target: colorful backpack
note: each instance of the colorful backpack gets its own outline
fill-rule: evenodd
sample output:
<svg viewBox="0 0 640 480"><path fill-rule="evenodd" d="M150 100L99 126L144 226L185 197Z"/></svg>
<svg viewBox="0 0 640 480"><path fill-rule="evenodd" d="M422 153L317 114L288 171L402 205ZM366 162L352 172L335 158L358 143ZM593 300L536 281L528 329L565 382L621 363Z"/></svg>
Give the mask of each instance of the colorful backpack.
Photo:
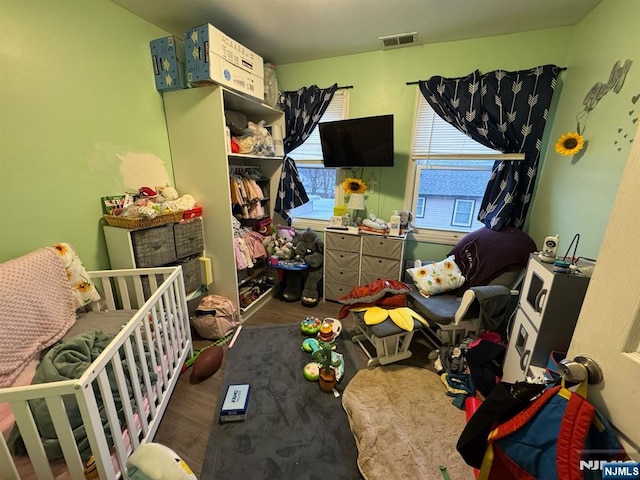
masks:
<svg viewBox="0 0 640 480"><path fill-rule="evenodd" d="M600 461L626 460L626 454L609 423L584 397L561 386L550 387L523 410L491 431L487 440L488 445L482 462L479 479L514 480L554 479L571 480L601 478Z"/></svg>

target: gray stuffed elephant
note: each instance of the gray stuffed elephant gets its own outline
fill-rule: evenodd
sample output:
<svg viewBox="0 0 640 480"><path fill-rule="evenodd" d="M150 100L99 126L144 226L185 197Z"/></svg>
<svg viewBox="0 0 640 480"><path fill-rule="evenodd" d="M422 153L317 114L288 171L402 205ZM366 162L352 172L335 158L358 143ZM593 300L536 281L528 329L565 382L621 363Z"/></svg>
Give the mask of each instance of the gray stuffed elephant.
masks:
<svg viewBox="0 0 640 480"><path fill-rule="evenodd" d="M305 273L305 278L301 299L302 305L312 307L317 305L320 299L320 284L323 274L323 260L324 244L316 232L308 228L303 232L297 234L293 240L293 244L296 258L304 260L307 264L308 268Z"/></svg>

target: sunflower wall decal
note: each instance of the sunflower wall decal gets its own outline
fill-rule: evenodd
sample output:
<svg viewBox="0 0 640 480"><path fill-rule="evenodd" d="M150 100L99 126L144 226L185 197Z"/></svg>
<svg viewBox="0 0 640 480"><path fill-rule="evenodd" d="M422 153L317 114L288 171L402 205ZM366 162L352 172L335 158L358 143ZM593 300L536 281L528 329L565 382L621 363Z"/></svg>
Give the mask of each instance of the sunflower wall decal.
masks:
<svg viewBox="0 0 640 480"><path fill-rule="evenodd" d="M570 132L560 136L558 140L555 145L555 151L561 155L566 156L572 156L578 153L584 146L585 141L583 136L576 132Z"/></svg>
<svg viewBox="0 0 640 480"><path fill-rule="evenodd" d="M346 195L355 194L363 194L367 190L367 186L361 179L357 178L347 178L342 182L342 187Z"/></svg>

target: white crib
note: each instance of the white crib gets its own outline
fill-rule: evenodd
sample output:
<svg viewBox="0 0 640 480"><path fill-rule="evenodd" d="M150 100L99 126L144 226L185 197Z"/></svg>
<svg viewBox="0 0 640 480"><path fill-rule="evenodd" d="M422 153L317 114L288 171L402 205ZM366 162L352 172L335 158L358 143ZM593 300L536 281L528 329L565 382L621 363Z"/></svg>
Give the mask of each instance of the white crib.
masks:
<svg viewBox="0 0 640 480"><path fill-rule="evenodd" d="M92 310L104 312L132 311L131 316L108 346L79 379L0 389L0 402L8 402L29 457L12 456L5 438L0 436L0 479L85 479L85 466L81 458L63 402L63 396L72 395L77 402L97 471L100 479L126 478L126 460L138 446L153 439L186 359L193 355L193 351L183 277L181 267L101 271L88 272L102 296L102 301L92 305ZM45 399L64 457L64 462L49 463L28 400ZM99 390L113 440L110 447L99 413L94 387ZM126 375L122 359L142 369L142 375ZM124 401L120 421L114 401L114 392L122 398L133 398L131 402ZM116 376L117 392L107 377L106 365L111 365ZM145 349L148 362L136 362L134 357L145 358ZM151 382L153 372L157 373L157 382Z"/></svg>

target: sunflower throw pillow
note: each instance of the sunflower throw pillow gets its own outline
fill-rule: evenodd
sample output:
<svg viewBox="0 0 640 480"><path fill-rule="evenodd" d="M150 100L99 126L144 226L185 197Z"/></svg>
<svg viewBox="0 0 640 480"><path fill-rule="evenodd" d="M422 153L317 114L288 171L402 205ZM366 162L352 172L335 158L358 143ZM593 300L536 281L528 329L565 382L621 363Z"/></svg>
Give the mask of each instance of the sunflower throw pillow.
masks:
<svg viewBox="0 0 640 480"><path fill-rule="evenodd" d="M428 297L436 294L455 290L464 284L465 279L460 269L453 259L456 258L452 255L441 261L428 264L406 270L409 275L410 275L419 291L423 296Z"/></svg>
<svg viewBox="0 0 640 480"><path fill-rule="evenodd" d="M60 255L65 267L71 286L76 308L82 307L94 301L100 300L100 295L73 247L67 243L58 243L51 247Z"/></svg>

